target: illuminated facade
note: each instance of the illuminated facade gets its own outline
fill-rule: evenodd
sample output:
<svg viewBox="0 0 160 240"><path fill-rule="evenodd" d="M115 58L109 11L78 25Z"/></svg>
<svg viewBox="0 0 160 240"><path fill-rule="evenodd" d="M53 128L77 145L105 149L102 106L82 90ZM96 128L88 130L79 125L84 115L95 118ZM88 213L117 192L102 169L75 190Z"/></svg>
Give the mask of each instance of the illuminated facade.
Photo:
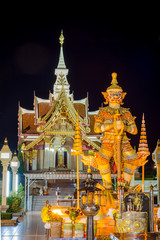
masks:
<svg viewBox="0 0 160 240"><path fill-rule="evenodd" d="M132 177L136 168L143 165L147 162L146 159L149 153L144 153L141 145L146 146L146 138L141 138L140 143L141 143L138 154L132 147L126 133L137 134L137 128L135 122L135 117L132 116L129 109L120 107L126 94L118 84L117 78L117 74L113 72L111 84L103 94L105 99L105 103L110 105L99 109L99 111L89 112L89 105L88 96L80 100L75 100L73 93L70 92L70 85L67 78L68 74L64 59L63 50L64 37L62 32L59 39L60 41L60 52L58 64L55 70L56 80L53 86L53 92L50 92L48 99L44 99L37 97L34 93L34 105L33 110L29 110L25 109L19 105L18 122L18 130L19 144L22 144L23 155L26 172L25 174L27 191L29 197L31 184L37 180L45 180L45 187L47 186L46 182L52 182L52 188L54 183L66 180L73 182L77 179L76 173L77 169L77 165L79 165L80 179L86 179L86 174L87 165L93 166L93 178L103 180L103 184L106 188L111 189L113 176L111 172L117 173L119 182L124 179L126 188L128 188ZM82 149L83 153L79 156L79 164L77 164L77 157L72 152L77 116L78 114L79 124L82 140Z"/></svg>
<svg viewBox="0 0 160 240"><path fill-rule="evenodd" d="M100 135L94 133L94 116L95 112L89 112L88 95L86 98L79 100L74 99L73 93L70 93L70 86L67 79L68 71L65 64L63 52L63 46L64 38L62 32L59 41L60 39L60 54L57 68L55 70L56 80L53 86L53 93L49 92L49 99L41 99L34 94L34 106L33 110L27 110L20 106L19 105L18 122L18 130L19 144L22 144L26 172L30 173L51 172L60 170L63 171L76 171L76 156L71 156L75 131L75 126L78 112L79 116L80 126L82 137L83 150L87 155L89 150L99 151L100 147ZM80 171L85 170L85 167L80 160L79 165Z"/></svg>

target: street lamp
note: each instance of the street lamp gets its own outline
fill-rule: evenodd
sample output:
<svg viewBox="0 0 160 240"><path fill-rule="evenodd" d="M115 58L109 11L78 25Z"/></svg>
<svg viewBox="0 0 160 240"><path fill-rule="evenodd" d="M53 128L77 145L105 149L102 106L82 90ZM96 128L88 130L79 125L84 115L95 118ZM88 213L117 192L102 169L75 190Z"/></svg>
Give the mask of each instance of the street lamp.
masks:
<svg viewBox="0 0 160 240"><path fill-rule="evenodd" d="M7 183L6 185L7 181L7 170L9 161L11 157L11 151L8 145L8 143L7 138L5 138L3 147L2 148L0 152L0 158L2 163L3 169L3 174L2 191L2 203L0 207L2 212L6 212L7 208L10 206L6 205L6 193Z"/></svg>
<svg viewBox="0 0 160 240"><path fill-rule="evenodd" d="M10 163L10 165L12 169L13 176L12 183L12 190L15 192L17 190L16 185L16 174L20 164L18 159L17 156L16 152L15 152L13 157Z"/></svg>
<svg viewBox="0 0 160 240"><path fill-rule="evenodd" d="M94 223L93 218L98 212L100 208L100 192L102 190L94 186L98 183L93 179L92 178L92 174L90 170L91 169L88 169L87 178L85 181L85 187L79 190L82 192L82 204L81 209L85 216L86 214L87 218L87 232L86 239L89 240L94 240Z"/></svg>

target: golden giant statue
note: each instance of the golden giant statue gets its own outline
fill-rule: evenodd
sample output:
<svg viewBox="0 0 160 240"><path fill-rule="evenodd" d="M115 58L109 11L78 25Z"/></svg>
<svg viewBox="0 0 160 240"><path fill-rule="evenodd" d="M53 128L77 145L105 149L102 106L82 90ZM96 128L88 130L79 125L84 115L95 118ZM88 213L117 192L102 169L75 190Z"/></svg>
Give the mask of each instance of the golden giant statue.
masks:
<svg viewBox="0 0 160 240"><path fill-rule="evenodd" d="M137 132L137 128L135 122L135 117L133 117L128 108L121 107L124 98L126 94L118 84L117 79L117 74L112 72L112 78L111 85L107 88L106 92L102 92L105 99L105 104L109 104L105 107L101 107L99 111L97 116L95 116L95 120L94 131L97 133L103 133L102 144L99 152L96 152L94 156L83 156L82 162L87 165L93 166L95 168L99 170L103 181L103 185L108 189L112 188L111 171L116 172L120 181L123 177L126 187L128 186L136 168L136 167L141 166L146 163L146 154L137 154L130 144L130 140L127 136L127 133L135 135Z"/></svg>

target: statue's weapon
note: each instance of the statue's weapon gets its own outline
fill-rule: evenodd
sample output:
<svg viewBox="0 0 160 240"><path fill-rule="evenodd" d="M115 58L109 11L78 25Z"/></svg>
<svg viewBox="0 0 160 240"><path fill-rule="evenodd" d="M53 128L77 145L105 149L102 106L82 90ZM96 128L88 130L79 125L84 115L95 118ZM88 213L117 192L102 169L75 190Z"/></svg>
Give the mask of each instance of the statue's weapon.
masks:
<svg viewBox="0 0 160 240"><path fill-rule="evenodd" d="M124 128L124 124L122 120L121 119L119 111L117 110L116 114L114 116L114 128L116 135L116 143L117 147L116 152L116 161L115 159L117 166L117 178L120 179L121 177L121 143L122 135ZM121 121L122 126L120 130L118 131L117 127L116 122L119 118Z"/></svg>
<svg viewBox="0 0 160 240"><path fill-rule="evenodd" d="M120 114L117 108L117 111L115 115L114 116L114 129L116 134L115 139L116 137L116 147L117 147L116 152L116 156L117 172L117 181L120 181L121 183L121 146L122 134L124 129L124 125L122 120L121 119ZM120 216L121 218L122 208L122 195L121 197L122 193L122 189L121 187L122 186L118 187L119 202L119 206ZM118 132L116 121L119 120L121 121L121 128Z"/></svg>

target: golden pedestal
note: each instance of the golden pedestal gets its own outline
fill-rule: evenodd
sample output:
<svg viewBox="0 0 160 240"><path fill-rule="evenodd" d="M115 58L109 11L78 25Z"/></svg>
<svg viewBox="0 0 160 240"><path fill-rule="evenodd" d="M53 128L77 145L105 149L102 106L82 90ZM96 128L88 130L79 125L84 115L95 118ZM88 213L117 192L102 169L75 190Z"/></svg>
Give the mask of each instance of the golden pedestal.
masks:
<svg viewBox="0 0 160 240"><path fill-rule="evenodd" d="M118 219L117 218L116 225L116 231L119 233L142 233L147 232L147 228L148 216L147 212L139 212L130 211L122 213L122 218Z"/></svg>

